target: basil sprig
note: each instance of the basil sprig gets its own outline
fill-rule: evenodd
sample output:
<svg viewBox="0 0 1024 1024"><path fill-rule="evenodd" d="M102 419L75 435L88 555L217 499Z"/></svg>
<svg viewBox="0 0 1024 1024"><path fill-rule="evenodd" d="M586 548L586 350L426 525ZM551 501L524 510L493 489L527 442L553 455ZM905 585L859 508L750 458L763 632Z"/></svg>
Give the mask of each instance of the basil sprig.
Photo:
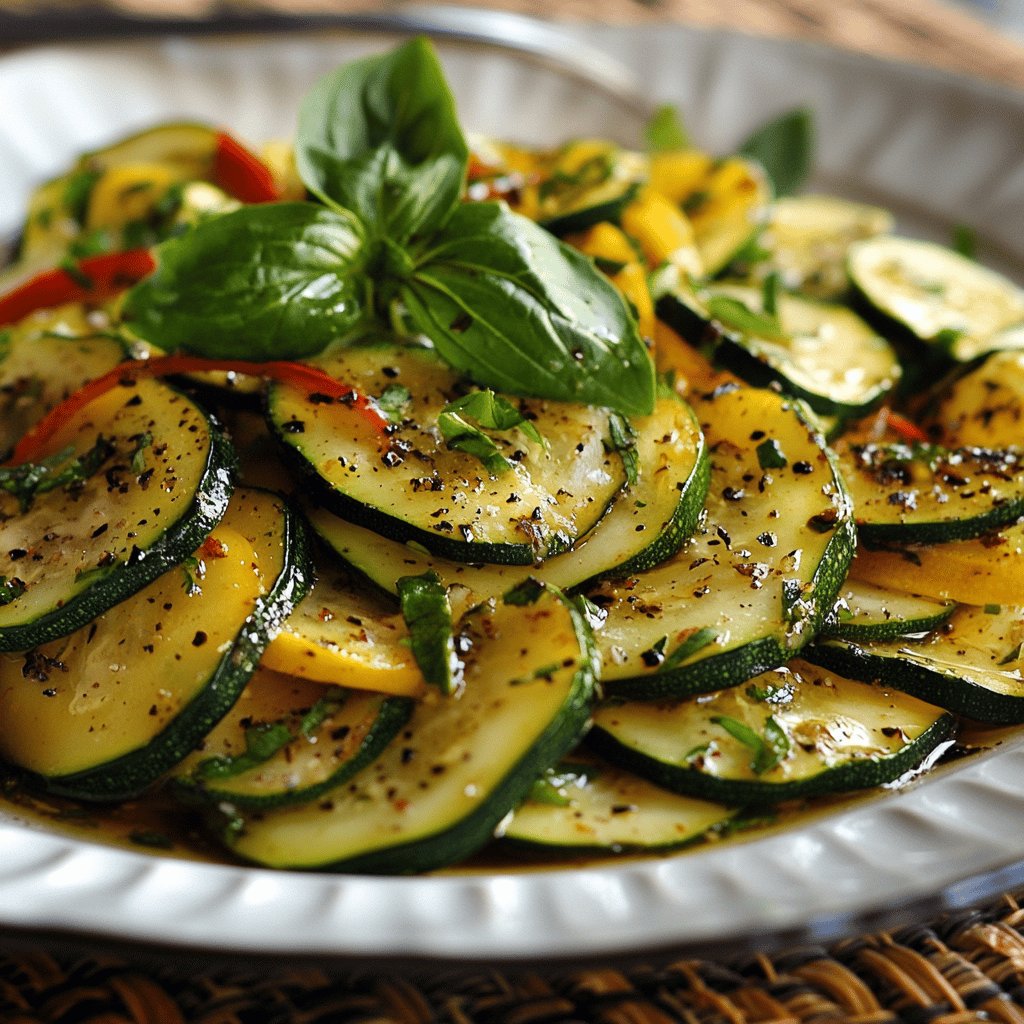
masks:
<svg viewBox="0 0 1024 1024"><path fill-rule="evenodd" d="M516 394L605 406L627 415L651 413L655 394L654 370L633 315L619 293L588 260L501 203L463 203L469 151L457 119L454 101L430 43L418 38L391 52L345 65L318 82L301 106L296 144L297 168L309 192L320 201L250 206L197 225L185 235L157 246L157 271L127 294L123 316L136 332L164 348L226 358L285 359L309 357L336 343L348 343L397 323L412 335L426 335L444 360L478 384Z"/></svg>

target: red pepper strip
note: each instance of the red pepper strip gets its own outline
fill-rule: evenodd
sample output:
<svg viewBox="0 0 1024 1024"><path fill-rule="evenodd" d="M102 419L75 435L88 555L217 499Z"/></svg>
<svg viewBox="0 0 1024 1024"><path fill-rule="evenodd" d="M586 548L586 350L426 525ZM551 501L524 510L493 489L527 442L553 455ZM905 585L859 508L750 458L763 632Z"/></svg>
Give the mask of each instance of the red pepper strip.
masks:
<svg viewBox="0 0 1024 1024"><path fill-rule="evenodd" d="M276 201L281 197L269 168L254 154L228 133L218 132L216 138L217 145L214 160L213 180L215 184L237 199L245 203L262 203Z"/></svg>
<svg viewBox="0 0 1024 1024"><path fill-rule="evenodd" d="M125 383L146 378L211 371L232 372L272 379L338 402L360 414L381 437L385 435L388 421L368 398L320 369L306 364L284 361L259 362L225 359L213 359L183 355L171 355L121 364L99 377L92 380L47 413L16 445L9 466L38 460L49 440L72 416L101 395Z"/></svg>
<svg viewBox="0 0 1024 1024"><path fill-rule="evenodd" d="M49 308L72 302L105 301L148 275L155 267L155 261L148 249L134 249L125 251L85 258L77 262L76 269L56 268L39 273L0 298L0 326L15 323L39 309Z"/></svg>
<svg viewBox="0 0 1024 1024"><path fill-rule="evenodd" d="M887 409L886 414L887 426L904 441L910 443L921 442L929 442L929 437L919 426L900 414Z"/></svg>

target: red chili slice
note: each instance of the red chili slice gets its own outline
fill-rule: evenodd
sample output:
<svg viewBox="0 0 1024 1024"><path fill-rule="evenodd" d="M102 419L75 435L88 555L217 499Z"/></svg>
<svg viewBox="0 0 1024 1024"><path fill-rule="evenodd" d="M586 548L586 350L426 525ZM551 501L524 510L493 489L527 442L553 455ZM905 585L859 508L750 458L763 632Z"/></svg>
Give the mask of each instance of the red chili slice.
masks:
<svg viewBox="0 0 1024 1024"><path fill-rule="evenodd" d="M47 413L16 445L9 464L14 465L38 460L48 441L67 420L96 398L121 384L140 379L201 372L233 372L276 380L343 403L363 417L381 437L389 424L370 399L323 371L310 365L286 361L261 362L225 359L214 359L184 355L171 355L121 364L85 385Z"/></svg>
<svg viewBox="0 0 1024 1024"><path fill-rule="evenodd" d="M269 168L254 154L232 136L224 132L218 132L216 139L217 145L214 158L213 180L216 185L243 203L262 203L276 201L281 197Z"/></svg>
<svg viewBox="0 0 1024 1024"><path fill-rule="evenodd" d="M49 308L72 302L101 302L111 298L148 275L155 267L155 260L148 249L134 249L121 252L85 258L66 268L60 267L42 272L0 297L0 326L15 323L39 309Z"/></svg>

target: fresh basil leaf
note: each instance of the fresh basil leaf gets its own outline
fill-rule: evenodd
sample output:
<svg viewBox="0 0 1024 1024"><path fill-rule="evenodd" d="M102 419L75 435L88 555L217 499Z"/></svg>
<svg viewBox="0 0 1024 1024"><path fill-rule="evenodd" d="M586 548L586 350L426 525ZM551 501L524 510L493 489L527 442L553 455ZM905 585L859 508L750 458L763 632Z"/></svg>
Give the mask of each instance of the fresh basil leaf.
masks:
<svg viewBox="0 0 1024 1024"><path fill-rule="evenodd" d="M401 244L414 235L439 229L458 204L464 188L469 151L457 119L455 104L431 44L419 37L388 54L366 58L344 65L319 81L304 100L300 111L296 144L296 161L300 176L309 190L326 202L352 210L361 220L371 238L386 236Z"/></svg>
<svg viewBox="0 0 1024 1024"><path fill-rule="evenodd" d="M627 415L651 413L655 396L655 373L634 319L620 294L593 266L589 259L559 243L550 233L499 203L474 203L461 206L418 261L415 271L398 285L398 293L416 327L430 338L442 358L479 384L512 393L605 406Z"/></svg>
<svg viewBox="0 0 1024 1024"><path fill-rule="evenodd" d="M645 128L644 135L648 150L654 153L683 149L689 145L689 137L678 108L671 104L665 104L658 107Z"/></svg>
<svg viewBox="0 0 1024 1024"><path fill-rule="evenodd" d="M518 408L506 399L489 389L471 392L447 404L444 411L461 413L469 417L482 427L497 430L507 430L517 427L535 443L543 445L544 440L534 423L526 418Z"/></svg>
<svg viewBox="0 0 1024 1024"><path fill-rule="evenodd" d="M188 233L157 246L157 270L129 291L122 310L123 319L138 335L168 351L185 350L208 357L261 360L302 358L322 351L327 344L349 333L363 317L366 286L363 233L353 215L304 202L244 207L200 224Z"/></svg>
<svg viewBox="0 0 1024 1024"><path fill-rule="evenodd" d="M446 444L449 449L461 451L474 457L482 463L490 475L495 477L500 476L513 468L512 462L503 455L494 440L477 427L456 412L442 410L437 419L437 425Z"/></svg>
<svg viewBox="0 0 1024 1024"><path fill-rule="evenodd" d="M794 193L805 181L811 171L814 141L813 115L808 108L798 108L776 118L753 133L739 148L738 152L758 161L768 174L774 186L776 197Z"/></svg>
<svg viewBox="0 0 1024 1024"><path fill-rule="evenodd" d="M407 576L399 578L397 585L402 614L409 632L412 654L427 683L436 687L444 694L453 693L459 686L463 668L456 651L451 607L446 588L437 573L432 570L417 576Z"/></svg>

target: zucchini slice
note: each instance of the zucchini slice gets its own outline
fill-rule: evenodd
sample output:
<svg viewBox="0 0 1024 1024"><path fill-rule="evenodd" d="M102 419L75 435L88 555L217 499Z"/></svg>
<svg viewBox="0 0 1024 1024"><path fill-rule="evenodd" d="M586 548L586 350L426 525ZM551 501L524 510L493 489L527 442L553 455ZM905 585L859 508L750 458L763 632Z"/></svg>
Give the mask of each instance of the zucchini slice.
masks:
<svg viewBox="0 0 1024 1024"><path fill-rule="evenodd" d="M517 808L501 835L504 842L520 849L575 855L590 853L612 854L673 849L699 841L711 831L726 825L737 812L718 804L673 793L621 768L593 759L586 759L584 752L577 752L548 772L535 784L528 799Z"/></svg>
<svg viewBox="0 0 1024 1024"><path fill-rule="evenodd" d="M851 578L908 593L917 594L939 600L977 605L1018 603L1021 599L1021 581L1024 577L1024 524L1017 523L978 538L925 545L911 545L873 550L865 547L859 547L850 571Z"/></svg>
<svg viewBox="0 0 1024 1024"><path fill-rule="evenodd" d="M713 163L708 173L696 188L682 199L682 209L692 224L697 250L706 275L712 277L720 273L761 231L772 195L772 185L760 164L740 156L732 156Z"/></svg>
<svg viewBox="0 0 1024 1024"><path fill-rule="evenodd" d="M712 347L715 361L755 386L781 385L788 393L806 400L816 412L826 415L857 416L866 413L897 385L902 372L893 348L853 312L842 306L787 294L778 296L777 315L766 315L764 293L759 289L741 285L720 284L694 291L682 285L671 271L658 274L651 283L658 316L687 340Z"/></svg>
<svg viewBox="0 0 1024 1024"><path fill-rule="evenodd" d="M400 695L419 696L425 681L410 652L408 631L402 617L389 602L364 588L355 587L345 573L319 564L316 584L285 621L265 651L262 664L267 668L320 683Z"/></svg>
<svg viewBox="0 0 1024 1024"><path fill-rule="evenodd" d="M499 596L531 575L561 588L570 588L602 575L629 573L654 566L672 555L695 529L706 497L711 464L700 428L690 407L672 395L658 399L653 415L635 419L637 480L624 488L604 518L570 551L552 557L539 566L501 566L460 562L428 555L415 547L390 540L318 509L309 514L315 530L335 552L383 589L396 594L398 578L435 570L446 583L466 585L480 600Z"/></svg>
<svg viewBox="0 0 1024 1024"><path fill-rule="evenodd" d="M121 362L127 355L123 342L98 332L94 317L107 318L99 311L90 311L80 304L69 304L52 309L38 311L12 327L0 330L0 456L10 452L20 437L48 411L88 381L100 376Z"/></svg>
<svg viewBox="0 0 1024 1024"><path fill-rule="evenodd" d="M23 650L73 632L190 556L225 512L231 487L232 449L206 414L190 399L160 382L144 380L113 388L74 413L51 440L47 450L55 455L65 450L99 462L92 474L33 496L26 510L16 494L0 492L5 548L10 553L7 603L0 602L0 651ZM18 581L11 597L11 582Z"/></svg>
<svg viewBox="0 0 1024 1024"><path fill-rule="evenodd" d="M301 597L311 573L304 527L282 500L264 492L239 492L233 497L229 511L182 571L165 573L152 584L70 636L22 653L0 656L0 757L25 771L47 790L87 800L120 800L137 794L184 757L230 708L256 668L270 634Z"/></svg>
<svg viewBox="0 0 1024 1024"><path fill-rule="evenodd" d="M1024 607L991 605L982 607L961 605L943 625L921 637L855 643L836 640L815 644L806 652L807 659L855 678L876 680L963 715L986 723L1009 724L1024 722Z"/></svg>
<svg viewBox="0 0 1024 1024"><path fill-rule="evenodd" d="M229 801L238 806L250 808L282 806L314 799L348 779L377 756L407 721L414 705L410 700L331 687L261 669L250 681L234 706L172 774L171 787L175 795L186 801Z"/></svg>
<svg viewBox="0 0 1024 1024"><path fill-rule="evenodd" d="M839 445L837 451L843 476L855 505L859 539L869 546L912 543L934 543L973 538L1014 523L1024 515L1024 456L1018 451L997 451L979 448L944 449L933 445L887 444Z"/></svg>
<svg viewBox="0 0 1024 1024"><path fill-rule="evenodd" d="M794 402L770 391L734 386L720 389L695 404L712 454L712 478L705 523L673 558L652 570L604 582L586 592L605 617L596 637L603 661L602 684L605 692L628 699L656 699L721 689L788 661L815 633L831 609L852 557L854 544L853 511L831 455Z"/></svg>
<svg viewBox="0 0 1024 1024"><path fill-rule="evenodd" d="M821 636L846 640L887 640L936 629L946 621L956 608L956 604L900 592L854 580L847 580L837 602L835 611L823 628Z"/></svg>
<svg viewBox="0 0 1024 1024"><path fill-rule="evenodd" d="M695 797L738 805L767 803L876 786L894 781L921 763L953 731L954 719L942 710L901 693L844 678L796 660L791 665L757 676L748 685L725 690L708 697L675 703L609 703L597 710L588 743L606 758L669 789Z"/></svg>
<svg viewBox="0 0 1024 1024"><path fill-rule="evenodd" d="M217 132L209 126L190 123L170 123L151 128L117 141L108 146L82 155L69 172L40 186L31 198L18 259L30 265L57 265L71 243L88 232L111 250L150 244L173 225L176 202L165 202L173 187L212 176L217 145Z"/></svg>
<svg viewBox="0 0 1024 1024"><path fill-rule="evenodd" d="M381 756L321 802L231 818L226 837L235 853L248 860L274 867L330 868L370 872L409 873L433 869L463 859L487 843L502 820L529 792L535 779L572 749L588 722L595 668L588 628L576 606L557 592L534 586L527 594L517 590L515 602L484 606L464 620L471 646L466 662L464 690L447 698L439 694L418 703L408 724Z"/></svg>
<svg viewBox="0 0 1024 1024"><path fill-rule="evenodd" d="M895 224L892 214L883 208L826 195L800 195L778 198L769 208L766 226L758 238L758 246L768 257L758 261L752 269L759 277L771 271L779 272L786 288L820 300L835 301L843 297L850 288L845 266L848 249L855 241L890 232Z"/></svg>
<svg viewBox="0 0 1024 1024"><path fill-rule="evenodd" d="M538 444L517 427L488 435L511 466L496 477L474 455L446 447L437 422L446 404L459 396L463 381L430 350L395 346L349 348L321 361L324 370L372 398L404 387L409 395L385 443L350 407L281 383L271 386L268 402L270 422L291 462L311 480L324 504L338 514L399 540L415 540L433 553L458 560L529 565L571 547L596 524L627 479L621 455L610 449L612 416L607 411L581 405L534 400L515 400L545 441Z"/></svg>
<svg viewBox="0 0 1024 1024"><path fill-rule="evenodd" d="M1005 277L948 248L930 242L894 236L883 236L854 243L848 253L848 272L856 293L882 321L918 342L942 346L955 360L968 361L994 347L990 339L1000 330L1024 322L1024 291Z"/></svg>
<svg viewBox="0 0 1024 1024"><path fill-rule="evenodd" d="M1017 351L994 352L964 373L959 373L940 388L923 427L948 447L979 446L998 449L1020 447L1024 438L1024 352Z"/></svg>
<svg viewBox="0 0 1024 1024"><path fill-rule="evenodd" d="M533 191L534 195L521 195L521 201L539 223L558 236L585 230L600 222L618 222L624 209L635 197L647 173L646 159L640 154L628 151L608 141L583 139L570 142L541 161L538 173L541 180L524 188L524 193Z"/></svg>

